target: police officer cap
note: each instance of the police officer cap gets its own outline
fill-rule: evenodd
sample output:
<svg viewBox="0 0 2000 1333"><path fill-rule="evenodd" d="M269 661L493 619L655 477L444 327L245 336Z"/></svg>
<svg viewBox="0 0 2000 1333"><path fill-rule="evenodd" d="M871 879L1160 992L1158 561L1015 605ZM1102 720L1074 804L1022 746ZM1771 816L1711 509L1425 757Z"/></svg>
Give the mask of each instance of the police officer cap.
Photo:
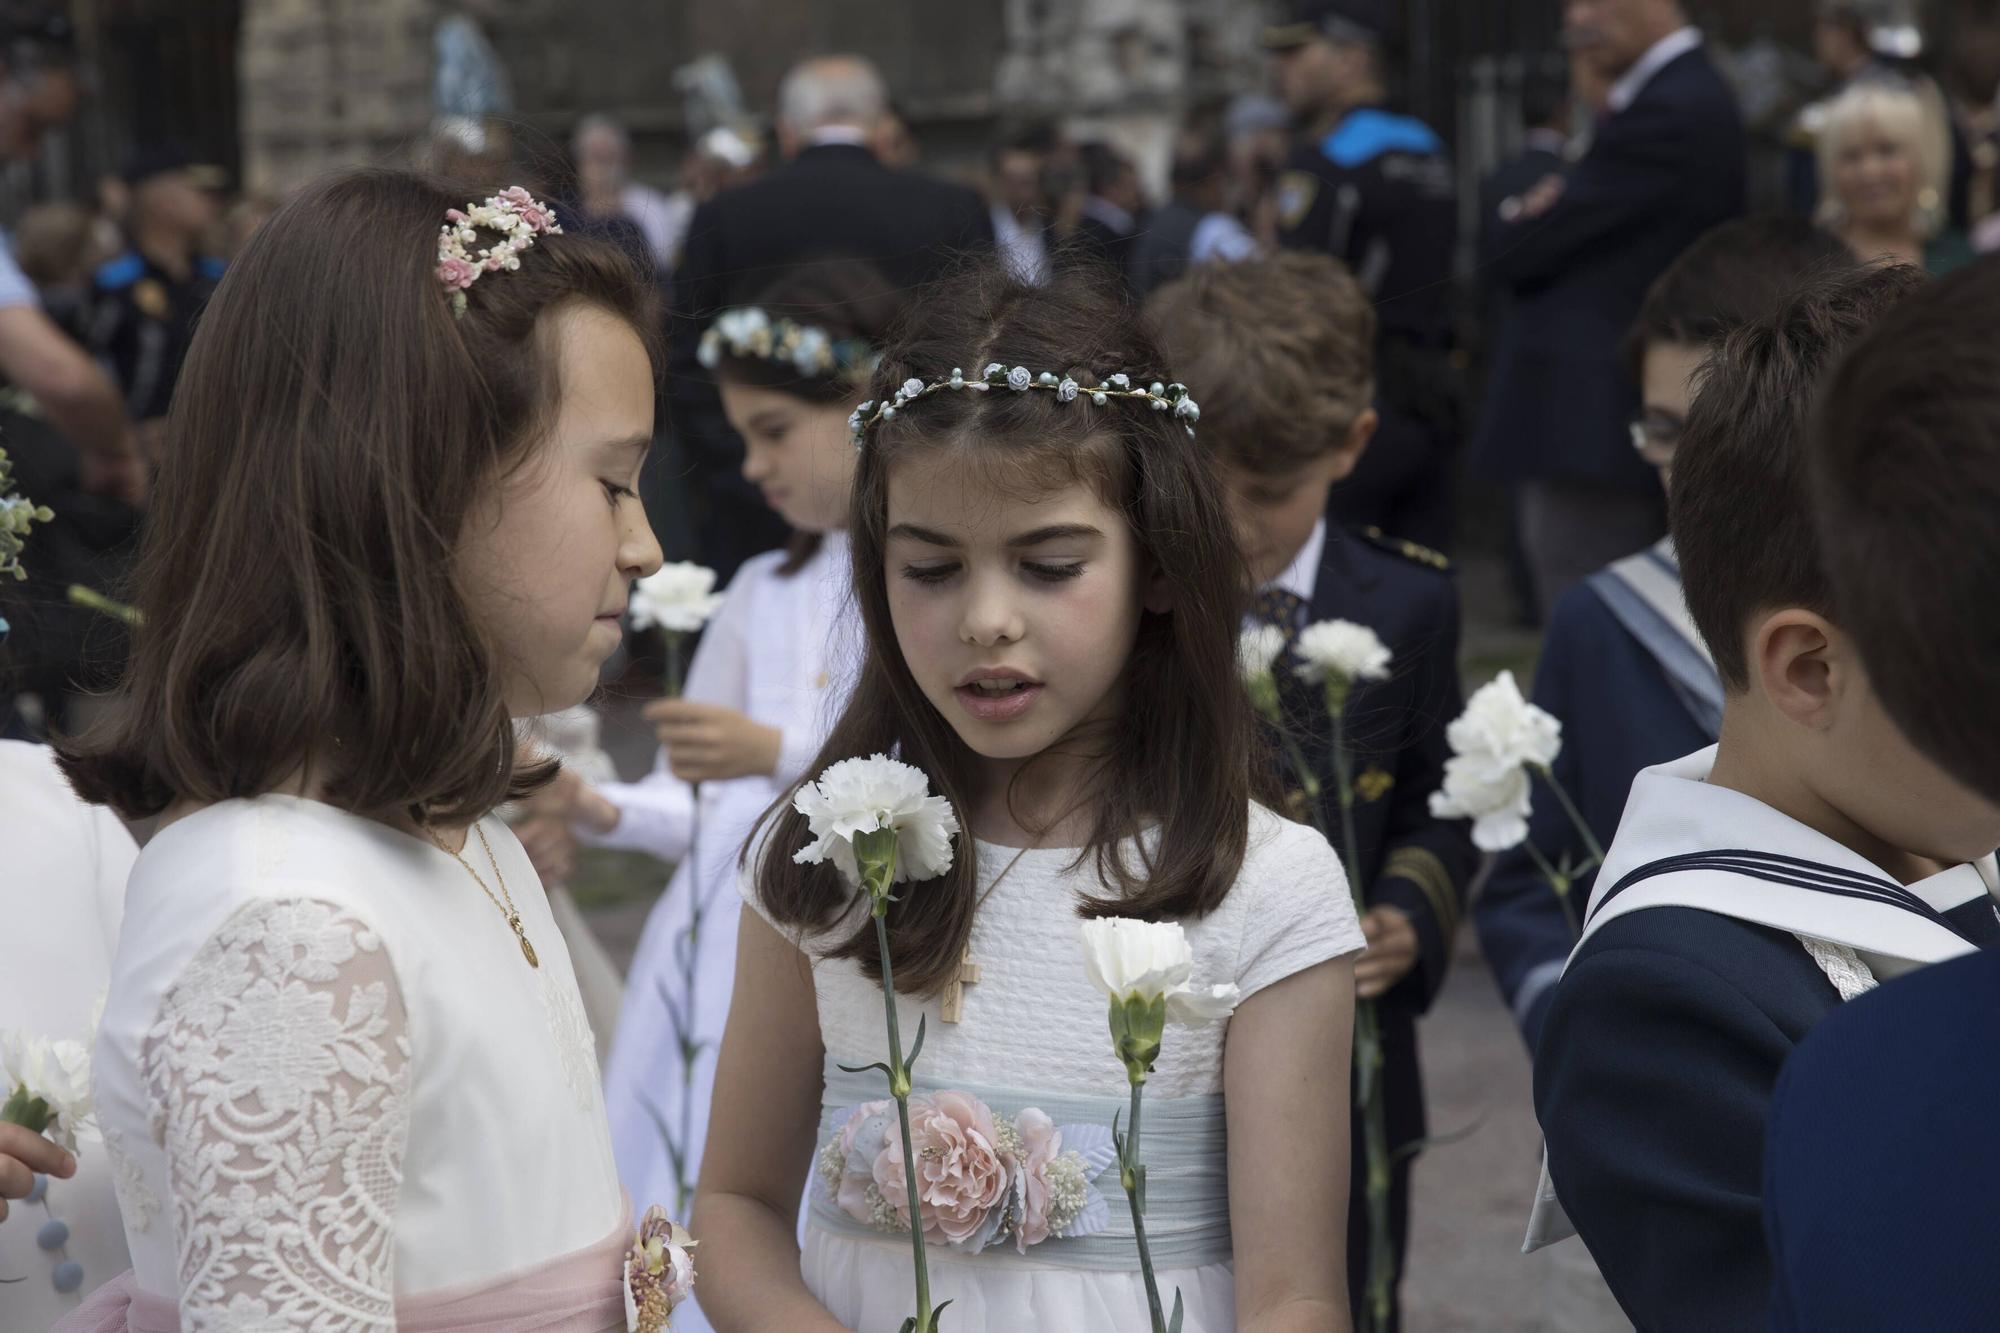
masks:
<svg viewBox="0 0 2000 1333"><path fill-rule="evenodd" d="M1346 42L1383 43L1393 35L1396 17L1394 0L1283 0L1278 22L1266 28L1262 44L1269 50L1296 49L1317 37Z"/></svg>
<svg viewBox="0 0 2000 1333"><path fill-rule="evenodd" d="M122 165L120 177L128 186L135 187L158 176L181 172L188 173L199 188L218 189L222 187L224 174L220 168L196 162L183 145L171 141L140 145L129 152Z"/></svg>

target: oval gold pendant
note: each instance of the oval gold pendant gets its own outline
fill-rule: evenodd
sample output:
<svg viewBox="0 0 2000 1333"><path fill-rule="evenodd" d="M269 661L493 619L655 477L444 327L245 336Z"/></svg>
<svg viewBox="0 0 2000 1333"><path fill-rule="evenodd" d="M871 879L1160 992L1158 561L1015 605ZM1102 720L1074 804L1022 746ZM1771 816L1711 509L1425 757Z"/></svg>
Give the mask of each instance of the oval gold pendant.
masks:
<svg viewBox="0 0 2000 1333"><path fill-rule="evenodd" d="M539 961L536 952L531 944L523 933L519 938L522 951L526 960L531 967L539 968Z"/></svg>

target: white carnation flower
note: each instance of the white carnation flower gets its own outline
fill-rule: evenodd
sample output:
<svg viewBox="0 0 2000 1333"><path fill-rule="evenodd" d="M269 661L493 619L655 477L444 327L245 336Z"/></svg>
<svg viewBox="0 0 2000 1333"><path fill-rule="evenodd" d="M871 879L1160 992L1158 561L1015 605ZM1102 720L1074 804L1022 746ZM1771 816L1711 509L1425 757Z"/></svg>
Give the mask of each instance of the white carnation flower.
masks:
<svg viewBox="0 0 2000 1333"><path fill-rule="evenodd" d="M1348 683L1387 679L1392 654L1374 631L1364 626L1342 620L1329 620L1308 625L1299 635L1295 651L1301 661L1296 674L1308 683L1321 684L1331 679Z"/></svg>
<svg viewBox="0 0 2000 1333"><path fill-rule="evenodd" d="M859 835L893 828L898 838L895 882L924 881L945 873L953 863L952 841L960 827L948 800L929 794L928 780L921 770L879 754L866 759L854 758L834 763L816 781L803 784L794 796L794 808L807 818L814 841L794 855L796 863L811 864L831 860L849 884L859 885L862 880L854 843Z"/></svg>
<svg viewBox="0 0 2000 1333"><path fill-rule="evenodd" d="M1516 847L1527 839L1531 781L1528 771L1517 764L1498 764L1488 756L1458 755L1446 760L1442 789L1430 795L1430 814L1439 819L1472 819L1472 841L1480 850L1494 854Z"/></svg>
<svg viewBox="0 0 2000 1333"><path fill-rule="evenodd" d="M93 1111L89 1048L82 1043L68 1040L47 1040L15 1030L0 1031L0 1102L4 1102L19 1089L25 1089L29 1097L46 1103L52 1117L44 1132L69 1151L76 1152L76 1133L91 1121Z"/></svg>
<svg viewBox="0 0 2000 1333"><path fill-rule="evenodd" d="M1524 700L1511 672L1503 671L1496 679L1472 694L1462 714L1447 728L1447 739L1454 754L1486 756L1499 766L1516 767L1524 765L1541 768L1551 765L1561 749L1561 724L1554 716Z"/></svg>
<svg viewBox="0 0 2000 1333"><path fill-rule="evenodd" d="M633 625L641 629L656 625L669 632L682 633L698 631L723 603L723 596L713 592L717 576L714 570L689 562L666 563L653 574L639 580L634 587L630 605Z"/></svg>
<svg viewBox="0 0 2000 1333"><path fill-rule="evenodd" d="M1189 983L1193 965L1192 949L1179 922L1150 922L1126 918L1103 918L1083 922L1081 929L1086 968L1092 983L1115 1004L1136 1000L1147 1003L1164 997L1169 1021L1190 1027L1228 1018L1241 997L1236 984L1197 988Z"/></svg>

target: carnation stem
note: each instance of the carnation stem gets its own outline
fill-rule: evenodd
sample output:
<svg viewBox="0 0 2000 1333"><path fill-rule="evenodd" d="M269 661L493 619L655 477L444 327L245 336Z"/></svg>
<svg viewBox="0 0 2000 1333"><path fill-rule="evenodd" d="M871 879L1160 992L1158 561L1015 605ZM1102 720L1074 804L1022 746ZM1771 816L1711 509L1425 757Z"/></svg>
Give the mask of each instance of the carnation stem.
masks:
<svg viewBox="0 0 2000 1333"><path fill-rule="evenodd" d="M676 1171L677 1217L687 1217L696 1181L689 1179L687 1161L691 1148L695 1074L703 1044L699 1041L697 1019L699 954L705 895L700 875L701 791L699 782L691 784L692 810L688 856L689 922L684 938L684 954L679 961L685 989L685 1031L681 1035L682 1074L679 1115L680 1159Z"/></svg>
<svg viewBox="0 0 2000 1333"><path fill-rule="evenodd" d="M1540 871L1548 881L1560 904L1573 937L1580 936L1580 927L1572 900L1573 879L1548 861L1545 855L1529 840L1524 840L1523 846Z"/></svg>
<svg viewBox="0 0 2000 1333"><path fill-rule="evenodd" d="M1543 778L1554 792L1590 854L1592 870L1602 864L1605 858L1604 850L1581 813L1548 765L1536 765L1534 771Z"/></svg>
<svg viewBox="0 0 2000 1333"><path fill-rule="evenodd" d="M1354 1022L1357 1106L1362 1111L1366 1177L1364 1183L1370 1232L1364 1327L1371 1330L1387 1330L1392 1311L1395 1259L1389 1213L1391 1171L1382 1077L1383 1056L1378 1009L1374 1001L1357 999ZM1358 914L1367 910L1359 864L1354 809L1353 761L1345 742L1344 707L1348 690L1329 681L1328 706L1332 721L1333 757L1340 812L1342 839L1341 853Z"/></svg>
<svg viewBox="0 0 2000 1333"><path fill-rule="evenodd" d="M889 1042L891 1091L897 1105L903 1150L906 1196L912 1238L916 1302L915 1333L931 1333L936 1326L930 1300L923 1224L909 1112L909 1098L912 1082L901 1044L891 956L886 925L889 890L894 881L895 853L892 847L886 863L866 865L882 972L882 985Z"/></svg>
<svg viewBox="0 0 2000 1333"><path fill-rule="evenodd" d="M1127 1194L1148 1302L1153 1333L1167 1333L1165 1317L1144 1222L1144 1172L1140 1150L1141 1110L1144 1080L1143 1076L1131 1079L1130 1123L1121 1145L1121 1182Z"/></svg>

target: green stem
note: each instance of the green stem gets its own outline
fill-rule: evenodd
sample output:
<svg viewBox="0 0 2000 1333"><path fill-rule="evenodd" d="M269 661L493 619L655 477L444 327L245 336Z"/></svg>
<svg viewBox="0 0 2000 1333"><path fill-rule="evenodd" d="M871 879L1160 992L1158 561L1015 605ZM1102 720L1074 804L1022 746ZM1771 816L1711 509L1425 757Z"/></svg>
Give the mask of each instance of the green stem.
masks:
<svg viewBox="0 0 2000 1333"><path fill-rule="evenodd" d="M1605 852L1579 810L1553 773L1552 768L1541 764L1534 769L1550 786L1589 852L1592 859L1593 868L1604 863Z"/></svg>
<svg viewBox="0 0 2000 1333"><path fill-rule="evenodd" d="M119 620L130 626L137 627L141 622L141 617L136 608L108 597L95 589L82 585L70 585L67 590L67 598L74 604Z"/></svg>
<svg viewBox="0 0 2000 1333"><path fill-rule="evenodd" d="M681 648L684 635L680 632L666 631L664 635L665 641L665 697L678 699L683 689L683 675L681 663Z"/></svg>
<svg viewBox="0 0 2000 1333"><path fill-rule="evenodd" d="M1366 1177L1364 1183L1370 1230L1365 1309L1367 1329L1387 1330L1393 1301L1394 1250L1388 1213L1391 1173L1381 1072L1383 1061L1379 1015L1374 1001L1357 999L1355 1015L1356 1101L1362 1113ZM1366 911L1365 894L1360 872L1354 810L1353 761L1345 743L1344 708L1348 691L1329 682L1326 699L1332 721L1333 755L1342 833L1341 852L1358 914Z"/></svg>
<svg viewBox="0 0 2000 1333"><path fill-rule="evenodd" d="M683 1156L676 1173L677 1217L687 1218L695 1184L688 1179L685 1162L691 1144L695 1073L702 1047L698 1037L697 1016L700 936L705 896L699 868L699 847L701 819L700 786L699 782L690 784L693 799L688 857L690 912L682 970L686 996L685 1013L686 1032L682 1041L682 1076L680 1115L680 1134Z"/></svg>
<svg viewBox="0 0 2000 1333"><path fill-rule="evenodd" d="M1142 1269L1153 1333L1166 1333L1166 1322L1144 1223L1143 1174L1140 1151L1141 1110L1144 1078L1131 1079L1131 1114L1121 1156L1121 1182L1127 1194Z"/></svg>
<svg viewBox="0 0 2000 1333"><path fill-rule="evenodd" d="M894 882L893 857L887 867L870 867L870 873L881 877L880 890L869 886L874 902L873 914L882 968L882 983L889 1040L891 1091L897 1105L902 1138L907 1202L910 1216L917 1308L915 1326L917 1333L930 1333L934 1326L930 1299L922 1218L909 1113L911 1078L903 1057L893 981L893 970L886 925L889 886Z"/></svg>
<svg viewBox="0 0 2000 1333"><path fill-rule="evenodd" d="M1572 879L1547 860L1546 856L1530 841L1524 841L1522 845L1547 880L1558 899L1573 937L1580 936L1580 927L1571 898Z"/></svg>

